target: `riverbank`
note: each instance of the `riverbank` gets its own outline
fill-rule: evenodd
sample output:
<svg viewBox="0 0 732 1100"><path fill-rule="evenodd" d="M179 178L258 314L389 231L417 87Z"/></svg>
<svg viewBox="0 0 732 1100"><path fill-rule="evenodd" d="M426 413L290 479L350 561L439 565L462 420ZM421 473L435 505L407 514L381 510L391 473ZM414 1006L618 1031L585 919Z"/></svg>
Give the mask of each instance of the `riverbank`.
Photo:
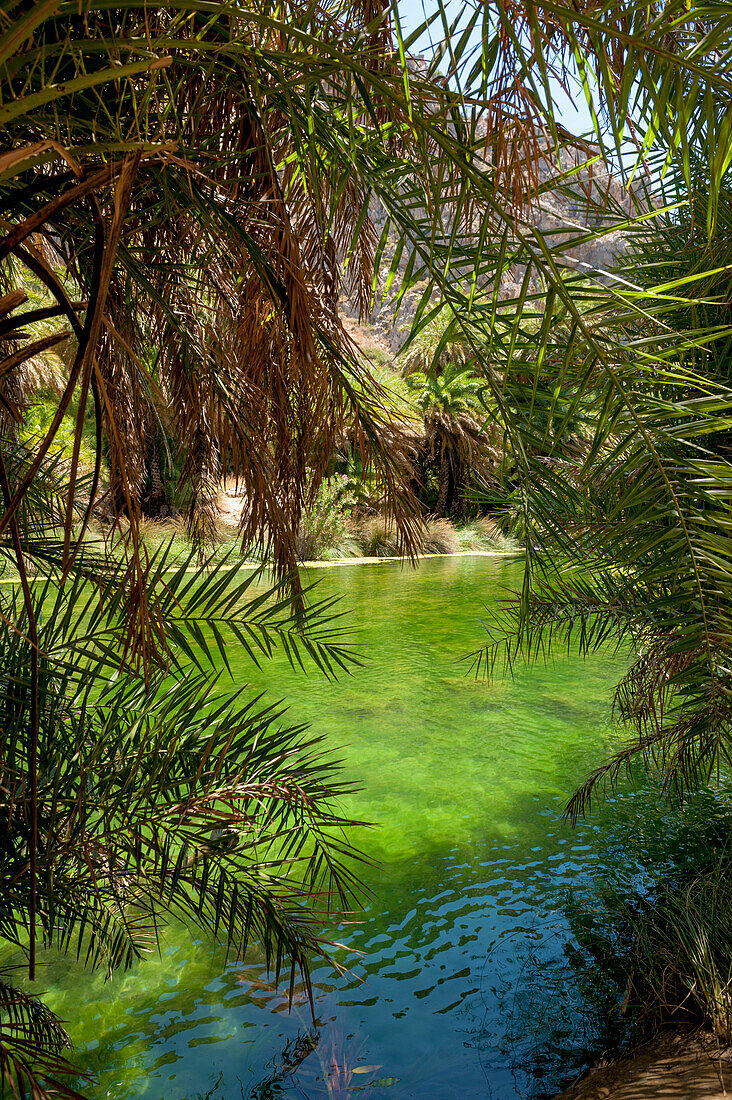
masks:
<svg viewBox="0 0 732 1100"><path fill-rule="evenodd" d="M370 537L364 537L364 528L354 524L349 526L349 537L312 540L301 539L298 548L299 565L308 568L329 568L337 566L402 562L407 566L410 560L402 555L396 533L382 517L372 517L366 530ZM413 561L467 557L516 558L524 556L524 548L514 539L503 534L493 521L485 517L457 526L446 520L427 520L424 540L413 556ZM188 537L185 521L181 519L143 519L140 526L142 538L149 552L153 553L165 549L170 568L175 568L190 558L193 547ZM210 561L219 561L225 557L240 556L240 568L259 568L264 562L257 547L242 554L237 518L232 510L226 518L220 514L213 541L204 553ZM109 537L108 531L91 529L89 538Z"/></svg>
<svg viewBox="0 0 732 1100"><path fill-rule="evenodd" d="M605 1066L592 1069L578 1082L554 1100L719 1100L732 1094L732 1048L720 1047L714 1035L708 1032L681 1029L661 1034L648 1044Z"/></svg>
<svg viewBox="0 0 732 1100"><path fill-rule="evenodd" d="M305 561L300 564L306 568L327 568L348 565L360 565L369 564L376 565L402 562L405 566L409 566L409 560L399 556L371 556L353 557L352 556L334 559ZM464 550L444 554L428 553L415 555L415 561L419 561L439 558L443 559L452 558L475 557L502 558L518 558L524 555L524 549L511 549L509 550Z"/></svg>
<svg viewBox="0 0 732 1100"><path fill-rule="evenodd" d="M299 564L301 568L312 569L329 569L337 567L363 565L387 565L399 562L406 568L410 567L409 560L399 556L381 557L376 556L362 557L349 557L303 561ZM496 559L518 559L524 555L524 549L509 550L466 550L445 554L418 554L413 558L416 563L424 560L437 559L481 557ZM261 560L241 558L240 569L261 569L263 564ZM18 577L16 571L8 569L5 576L0 578L0 584L14 585L18 583ZM179 557L173 559L170 564L171 571L177 568L183 554L181 550ZM186 572L193 573L200 571L200 565L189 566Z"/></svg>

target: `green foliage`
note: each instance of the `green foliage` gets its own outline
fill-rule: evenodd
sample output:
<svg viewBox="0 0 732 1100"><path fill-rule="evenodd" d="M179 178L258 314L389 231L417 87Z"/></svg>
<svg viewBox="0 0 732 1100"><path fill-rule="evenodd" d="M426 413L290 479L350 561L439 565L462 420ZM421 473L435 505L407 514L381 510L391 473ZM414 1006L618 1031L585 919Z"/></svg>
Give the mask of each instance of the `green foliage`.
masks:
<svg viewBox="0 0 732 1100"><path fill-rule="evenodd" d="M720 860L714 867L686 882L666 884L655 896L638 899L635 911L628 906L626 917L633 946L628 992L628 1008L643 1014L646 1027L668 1019L700 1021L712 1027L721 1040L728 1041L732 1033L732 868L727 860Z"/></svg>
<svg viewBox="0 0 732 1100"><path fill-rule="evenodd" d="M652 1036L669 1024L703 1025L714 1030L721 1041L729 1041L732 1022L732 923L730 919L732 873L724 839L722 849L710 853L710 861L703 869L673 873L650 890L604 888L596 899L573 900L568 911L575 938L565 951L587 1003L597 1009L601 1043L614 1047Z"/></svg>
<svg viewBox="0 0 732 1100"><path fill-rule="evenodd" d="M341 557L354 556L352 532L348 516L356 501L352 481L344 474L335 474L319 486L314 498L307 506L300 521L298 532L297 553L300 561L318 560L325 557Z"/></svg>
<svg viewBox="0 0 732 1100"><path fill-rule="evenodd" d="M26 1081L32 1092L41 1078L53 1095L68 1100L81 1100L70 1080L86 1077L67 1061L62 1052L71 1045L67 1034L56 1018L39 999L0 981L0 1081L25 1091Z"/></svg>
<svg viewBox="0 0 732 1100"><path fill-rule="evenodd" d="M42 719L39 743L39 835L55 839L52 848L42 843L39 863L38 896L43 940L112 973L152 949L169 913L197 924L241 953L254 937L277 972L283 951L297 968L317 945L318 917L302 908L300 901L312 889L345 881L338 872L339 848L326 839L326 829L341 823L327 807L343 788L333 783L332 766L318 761L317 742L280 723L281 713L254 700L240 701L237 692L213 694L207 676L184 674L173 687L161 679L154 686L125 676L102 687L78 651L100 643L96 635L75 641L72 653L43 631L44 663L40 704ZM0 872L3 885L0 926L4 939L23 947L26 938L25 799L17 794L27 752L26 731L12 720L29 678L21 674L4 707L3 780L17 795L2 805L9 824Z"/></svg>
<svg viewBox="0 0 732 1100"><path fill-rule="evenodd" d="M18 437L29 447L45 436L58 407L58 396L54 393L41 391L36 392L30 399L27 412ZM67 463L71 460L76 431L75 426L76 410L73 405L68 413L63 419L54 439L54 449ZM85 418L84 429L80 451L80 463L86 468L93 469L95 456L93 419Z"/></svg>
<svg viewBox="0 0 732 1100"><path fill-rule="evenodd" d="M364 354L369 361L378 367L384 367L390 365L392 361L392 359L388 352L379 348L370 348L365 349Z"/></svg>
<svg viewBox="0 0 732 1100"><path fill-rule="evenodd" d="M480 395L484 387L480 379L468 368L461 368L449 362L440 373L432 372L428 374L417 371L411 373L407 379L407 384L419 409L425 418L436 417L450 418L456 421L463 417L481 415Z"/></svg>
<svg viewBox="0 0 732 1100"><path fill-rule="evenodd" d="M537 656L575 642L585 652L612 641L636 654L636 661L616 691L616 714L628 723L630 736L624 749L592 773L568 808L571 816L588 810L593 793L615 780L635 754L664 767L666 792L681 799L697 785L712 782L720 762L728 758L732 732L728 677L732 575L726 504L731 485L728 455L730 389L725 363L731 339L725 300L727 240L707 237L704 193L713 187L708 175L694 181L693 202L682 172L670 170L663 181L649 179L637 188L638 216L625 218L629 246L613 264L613 280L563 274L539 294L525 296L498 308L476 301L469 324L495 406L501 407L512 455L508 500L511 528L527 547L527 568L522 591L485 655L489 667L504 643L509 659ZM718 191L716 219L729 218L727 190Z"/></svg>
<svg viewBox="0 0 732 1100"><path fill-rule="evenodd" d="M242 573L239 560L214 554L201 564L194 549L182 559L172 540L150 552L145 577L155 659L143 665L129 641L128 619L135 606L127 561L87 537L64 582L62 530L57 527L65 494L64 462L41 468L22 513L21 544L24 559L42 579L28 582L37 641L31 644L28 606L22 585L5 586L0 594L0 645L5 687L0 699L0 799L5 826L0 853L0 937L25 951L34 935L42 945L73 953L86 965L112 973L153 950L170 915L196 925L239 955L256 939L276 977L286 967L292 984L298 969L307 977L310 957L327 953L320 934L331 908L352 898L354 854L333 804L346 788L317 738L284 720L284 711L222 683L232 645L259 664L280 647L294 665L311 664L330 677L352 662L331 603L314 600L300 614L286 584L266 585L261 570ZM33 1081L40 1092L71 1071L41 1006L4 1037L1 1056L10 1082ZM2 451L12 479L20 478L32 455L5 439ZM21 1042L34 1054L21 1071L13 1053ZM17 566L12 539L0 540L0 556ZM31 879L32 819L36 830L35 877ZM38 762L35 785L28 783L29 759ZM316 892L322 903L319 911L303 904ZM20 1003L25 994L13 990L7 995Z"/></svg>
<svg viewBox="0 0 732 1100"><path fill-rule="evenodd" d="M471 343L466 337L458 319L447 305L443 305L419 330L408 342L404 350L400 353L398 362L405 378L416 372L423 374L439 374L451 367L459 371L468 366L473 354Z"/></svg>

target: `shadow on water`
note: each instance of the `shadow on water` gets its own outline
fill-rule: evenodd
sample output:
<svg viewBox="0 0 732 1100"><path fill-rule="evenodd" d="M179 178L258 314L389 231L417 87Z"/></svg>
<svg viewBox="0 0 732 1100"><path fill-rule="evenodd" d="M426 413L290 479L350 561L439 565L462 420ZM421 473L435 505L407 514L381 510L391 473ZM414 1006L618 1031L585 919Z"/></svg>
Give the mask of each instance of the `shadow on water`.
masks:
<svg viewBox="0 0 732 1100"><path fill-rule="evenodd" d="M599 1006L574 987L565 948L572 939L572 919L593 909L597 880L589 866L594 858L602 884L649 881L667 865L694 864L699 848L699 826L713 819L710 799L700 799L683 820L667 814L652 785L628 791L605 808L600 818L571 832L559 820L560 805L535 810L545 826L545 848L527 859L527 841L536 837L520 801L507 818L516 826L511 844L494 828L470 852L433 845L418 862L404 861L383 868L361 922L349 929L349 943L364 954L358 959L340 958L352 971L339 979L322 967L315 972L315 1029L301 989L291 1010L257 961L224 967L222 953L192 942L181 929L171 933L162 958L87 994L86 1012L97 997L96 1011L87 1015L85 1065L99 1074L99 1095L164 1097L237 1096L260 1100L271 1097L356 1097L367 1088L369 1097L454 1096L457 1082L466 1096L551 1096L595 1051ZM56 986L60 1009L72 1023L79 980L69 974ZM644 827L639 829L636 800L644 804ZM597 834L609 840L600 850Z"/></svg>
<svg viewBox="0 0 732 1100"><path fill-rule="evenodd" d="M380 822L358 840L377 865L365 869L370 894L360 917L338 929L337 937L361 954L338 957L349 970L340 977L321 965L313 973L316 1021L300 989L291 1012L253 954L244 965L225 964L224 955L176 928L167 933L161 954L105 985L101 975L81 975L64 961L51 961L43 979L52 1005L69 1023L81 1063L98 1076L93 1098L166 1100L303 1098L414 1097L447 1100L458 1095L502 1099L548 1096L575 1073L590 1050L595 1007L574 982L566 949L579 899L588 906L601 883L648 883L668 863L695 859L696 827L710 806L691 807L685 819L668 814L652 783L629 787L573 831L561 819L570 790L619 737L607 720L610 693L624 662L603 654L584 664L571 656L487 685L470 679L458 658L481 643L483 604L497 609L501 585L515 583L521 566L482 558L427 562L414 574L393 565L324 570L323 594L345 592L367 666L336 686L293 672L282 660L258 673L242 660L236 676L291 702L294 713L342 750L346 774L362 786L343 809L360 819Z"/></svg>

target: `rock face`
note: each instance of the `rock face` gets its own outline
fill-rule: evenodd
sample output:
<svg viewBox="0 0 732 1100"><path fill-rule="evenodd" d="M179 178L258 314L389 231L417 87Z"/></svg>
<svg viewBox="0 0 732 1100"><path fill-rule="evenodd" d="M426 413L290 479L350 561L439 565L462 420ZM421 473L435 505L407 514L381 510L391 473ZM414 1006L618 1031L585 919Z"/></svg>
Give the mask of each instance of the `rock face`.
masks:
<svg viewBox="0 0 732 1100"><path fill-rule="evenodd" d="M563 244L562 263L567 267L600 279L608 278L607 271L626 250L628 241L623 226L633 207L638 205L638 187L629 192L604 164L598 163L582 167L565 183L561 177L586 162L592 154L585 149L562 153L561 174L554 162L544 158L538 165L538 178L547 189L532 204L525 216L527 224L538 227L552 245ZM401 348L426 284L418 284L405 294L397 313L394 302L395 289L383 300L386 276L399 241L394 235L388 242L380 267L382 272L369 322L373 325L373 336L394 355ZM519 294L524 271L517 266L504 275L499 293L502 300L509 300ZM387 219L384 208L375 203L370 214L379 236ZM352 318L358 311L347 298L342 304L343 313ZM405 271L410 251L405 247L400 260L400 270ZM603 230L602 235L592 240L586 240L587 231ZM541 290L534 279L531 290Z"/></svg>

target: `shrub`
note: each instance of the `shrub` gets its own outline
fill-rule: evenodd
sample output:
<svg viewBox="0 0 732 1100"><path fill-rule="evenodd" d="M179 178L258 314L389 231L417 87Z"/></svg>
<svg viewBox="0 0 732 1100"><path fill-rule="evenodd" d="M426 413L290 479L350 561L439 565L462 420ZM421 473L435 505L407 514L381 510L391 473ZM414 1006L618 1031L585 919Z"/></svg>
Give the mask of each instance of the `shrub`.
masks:
<svg viewBox="0 0 732 1100"><path fill-rule="evenodd" d="M493 549L492 544L488 544L484 536L479 532L474 524L467 524L459 526L456 530L456 535L460 551L484 551L488 549Z"/></svg>
<svg viewBox="0 0 732 1100"><path fill-rule="evenodd" d="M597 1043L603 1049L618 1050L653 1036L667 1024L708 1025L724 1043L732 1039L732 859L715 849L704 868L669 875L650 889L604 885L590 904L587 898L571 899L567 911L575 938L565 946L565 955L575 976L571 984L581 992ZM556 979L556 997L566 995L566 970L561 970Z"/></svg>
<svg viewBox="0 0 732 1100"><path fill-rule="evenodd" d="M384 557L398 556L399 552L398 533L393 521L381 515L377 515L363 521L358 530L358 537L365 556Z"/></svg>
<svg viewBox="0 0 732 1100"><path fill-rule="evenodd" d="M392 358L387 351L375 347L371 348L365 349L364 354L369 361L379 366L392 365Z"/></svg>
<svg viewBox="0 0 732 1100"><path fill-rule="evenodd" d="M626 997L629 1007L641 1013L654 1027L666 1018L708 1022L724 1042L732 1038L732 865L725 861L683 883L667 883L654 898L644 899L627 916L633 935L631 969Z"/></svg>
<svg viewBox="0 0 732 1100"><path fill-rule="evenodd" d="M319 560L328 557L353 556L353 537L349 526L347 514L354 502L350 479L344 475L335 475L321 484L312 504L305 509L299 525L296 547L297 555L300 561Z"/></svg>
<svg viewBox="0 0 732 1100"><path fill-rule="evenodd" d="M437 518L427 522L422 549L422 553L443 554L449 554L458 552L460 548L457 532L455 527L449 520Z"/></svg>
<svg viewBox="0 0 732 1100"><path fill-rule="evenodd" d="M337 560L347 558L360 558L362 555L362 549L355 535L352 532L347 534L334 545L324 550L321 555L320 560L329 561Z"/></svg>
<svg viewBox="0 0 732 1100"><path fill-rule="evenodd" d="M52 378L50 367L47 373L42 374L40 369L34 371L34 377L44 383L49 382L48 388L37 390L30 399L23 422L19 431L20 440L34 449L47 432L58 409L58 398L51 386ZM68 463L72 457L75 432L76 408L74 403L62 420L54 439L53 453L58 455ZM80 459L83 468L93 469L95 458L93 420L86 416L81 438ZM39 360L41 368L47 366L46 360Z"/></svg>
<svg viewBox="0 0 732 1100"><path fill-rule="evenodd" d="M517 540L504 533L495 521L488 517L479 517L470 524L459 527L456 532L459 548L463 550L508 552L517 550L521 547Z"/></svg>
<svg viewBox="0 0 732 1100"><path fill-rule="evenodd" d="M503 532L499 525L490 517L484 516L475 520L474 527L479 535L490 548L501 549L515 548L517 543Z"/></svg>
<svg viewBox="0 0 732 1100"><path fill-rule="evenodd" d="M358 537L365 556L386 557L398 556L400 552L397 530L392 520L382 515L377 515L363 521L358 530ZM430 554L447 554L456 552L460 549L455 527L450 521L443 519L430 519L424 526L421 540L417 548L419 553Z"/></svg>

